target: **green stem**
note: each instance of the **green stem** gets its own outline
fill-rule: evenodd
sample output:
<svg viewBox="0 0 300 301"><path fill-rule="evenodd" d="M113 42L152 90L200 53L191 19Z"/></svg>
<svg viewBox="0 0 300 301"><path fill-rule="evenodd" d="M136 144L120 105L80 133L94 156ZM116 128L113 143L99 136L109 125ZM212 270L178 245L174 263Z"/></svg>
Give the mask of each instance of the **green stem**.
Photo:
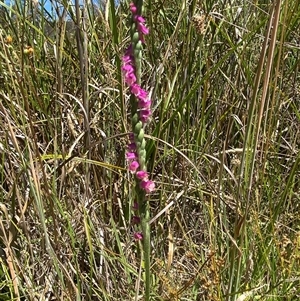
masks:
<svg viewBox="0 0 300 301"><path fill-rule="evenodd" d="M144 198L145 205L144 203L143 210L144 211L141 215L141 221L143 236L143 246L145 274L145 300L148 301L150 300L150 290L151 286L150 271L150 252L151 248L150 243L150 226L149 222L150 218L149 201L148 203Z"/></svg>

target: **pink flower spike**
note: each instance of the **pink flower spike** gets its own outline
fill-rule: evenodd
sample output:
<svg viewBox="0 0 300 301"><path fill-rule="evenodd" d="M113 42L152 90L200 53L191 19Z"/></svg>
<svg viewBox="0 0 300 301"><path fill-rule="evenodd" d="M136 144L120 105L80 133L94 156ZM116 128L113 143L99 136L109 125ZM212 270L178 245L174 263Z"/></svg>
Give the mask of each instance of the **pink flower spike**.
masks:
<svg viewBox="0 0 300 301"><path fill-rule="evenodd" d="M132 152L127 152L126 155L126 159L129 160L133 160L137 159L137 157L136 153Z"/></svg>
<svg viewBox="0 0 300 301"><path fill-rule="evenodd" d="M129 170L134 173L135 173L139 166L139 163L136 161L132 161L129 165Z"/></svg>
<svg viewBox="0 0 300 301"><path fill-rule="evenodd" d="M143 234L140 232L135 232L134 235L134 239L138 241L143 239Z"/></svg>
<svg viewBox="0 0 300 301"><path fill-rule="evenodd" d="M145 171L139 171L137 172L136 173L136 177L140 180L148 180L148 173Z"/></svg>
<svg viewBox="0 0 300 301"><path fill-rule="evenodd" d="M146 193L150 193L154 191L155 189L155 183L153 181L149 180L143 180L140 184L141 188L144 190L145 190Z"/></svg>

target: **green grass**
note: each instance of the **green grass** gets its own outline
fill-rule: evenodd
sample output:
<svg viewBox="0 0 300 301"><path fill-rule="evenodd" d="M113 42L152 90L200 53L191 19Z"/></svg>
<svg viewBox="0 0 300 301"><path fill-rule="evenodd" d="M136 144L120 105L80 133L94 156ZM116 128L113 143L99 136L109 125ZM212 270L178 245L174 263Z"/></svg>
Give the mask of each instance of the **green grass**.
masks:
<svg viewBox="0 0 300 301"><path fill-rule="evenodd" d="M146 129L148 168L158 188L150 198L151 216L151 300L222 300L231 301L254 300L296 300L300 298L300 229L299 225L300 179L299 41L300 9L298 1L226 1L196 1L147 1L145 15L150 32L144 48L142 83L153 94L153 117ZM127 89L122 81L120 59L129 43L129 23L128 2L122 2L117 8L109 1L103 10L88 5L84 7L84 18L78 18L81 12L67 2L57 5L57 17L30 2L26 7L19 2L8 4L0 2L0 155L1 160L0 225L0 300L145 300L145 277L139 245L133 239L133 228L131 223L134 180L126 170L125 152L130 125Z"/></svg>

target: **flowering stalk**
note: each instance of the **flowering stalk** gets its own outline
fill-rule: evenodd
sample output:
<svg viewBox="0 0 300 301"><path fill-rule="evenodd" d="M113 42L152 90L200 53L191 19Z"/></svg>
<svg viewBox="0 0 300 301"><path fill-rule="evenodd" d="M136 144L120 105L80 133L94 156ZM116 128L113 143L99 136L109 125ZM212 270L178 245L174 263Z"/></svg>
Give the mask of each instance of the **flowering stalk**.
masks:
<svg viewBox="0 0 300 301"><path fill-rule="evenodd" d="M149 179L149 175L146 166L146 142L144 136L144 128L151 115L151 100L148 93L141 85L141 67L142 51L144 40L144 36L148 34L149 30L145 25L145 20L142 16L142 10L143 0L136 0L130 4L130 10L132 14L131 35L131 43L122 59L123 63L122 70L125 78L125 82L129 88L131 95L131 116L132 132L130 135L130 141L126 155L129 171L135 175L136 183L136 190L138 201L134 206L135 214L132 221L135 226L141 225L142 232L134 232L134 239L142 241L144 254L146 278L146 300L150 299L150 229L149 224L150 216L149 203L146 199L146 196L155 190L155 183Z"/></svg>

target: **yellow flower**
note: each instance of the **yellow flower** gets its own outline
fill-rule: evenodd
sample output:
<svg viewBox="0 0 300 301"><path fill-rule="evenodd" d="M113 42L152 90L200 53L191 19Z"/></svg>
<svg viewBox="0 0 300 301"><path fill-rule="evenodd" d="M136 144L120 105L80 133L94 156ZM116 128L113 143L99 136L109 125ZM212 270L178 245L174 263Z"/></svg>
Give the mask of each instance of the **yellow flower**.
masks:
<svg viewBox="0 0 300 301"><path fill-rule="evenodd" d="M7 36L5 40L5 41L7 44L11 44L13 39L12 40L12 36L11 35L7 35Z"/></svg>
<svg viewBox="0 0 300 301"><path fill-rule="evenodd" d="M34 49L30 46L27 46L24 50L24 54L33 54L34 53Z"/></svg>

